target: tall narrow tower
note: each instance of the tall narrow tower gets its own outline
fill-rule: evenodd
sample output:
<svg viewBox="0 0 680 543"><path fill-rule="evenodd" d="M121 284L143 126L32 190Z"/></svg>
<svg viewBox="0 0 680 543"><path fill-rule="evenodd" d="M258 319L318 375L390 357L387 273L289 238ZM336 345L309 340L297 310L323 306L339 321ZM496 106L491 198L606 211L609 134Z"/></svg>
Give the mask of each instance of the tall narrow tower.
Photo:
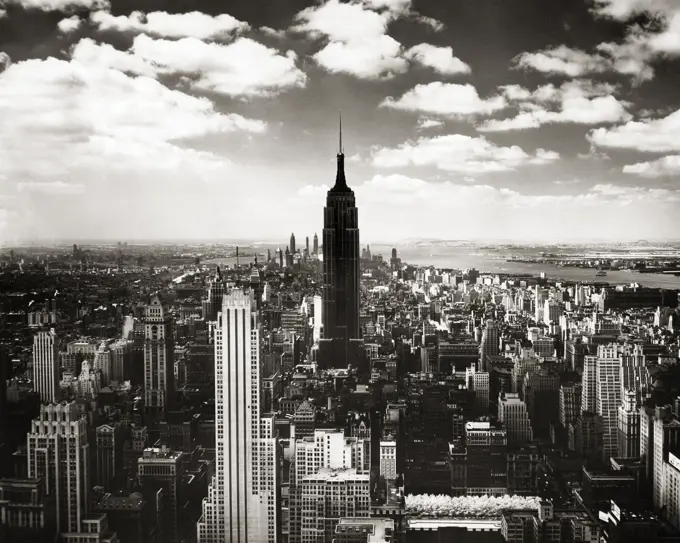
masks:
<svg viewBox="0 0 680 543"><path fill-rule="evenodd" d="M144 380L145 408L150 415L157 416L162 416L173 398L175 389L174 382L174 342L171 316L163 305L158 295L154 295L150 303L145 310L144 326L145 330L144 353Z"/></svg>
<svg viewBox="0 0 680 543"><path fill-rule="evenodd" d="M215 351L216 459L215 474L209 488L209 497L203 503L203 515L197 526L198 543L275 543L278 539L278 476L277 439L274 434L274 415L260 416L260 339L256 316L252 311L254 301L249 294L241 290L235 290L224 297L215 337Z"/></svg>
<svg viewBox="0 0 680 543"><path fill-rule="evenodd" d="M337 171L335 185L328 193L324 213L323 248L323 339L333 340L333 366L346 367L349 361L350 339L359 339L359 312L360 262L358 216L354 192L347 186L344 168L344 154L342 144L342 126L340 122L339 150L337 156Z"/></svg>
<svg viewBox="0 0 680 543"><path fill-rule="evenodd" d="M52 330L39 332L34 336L33 351L33 372L34 390L39 394L41 402L54 402L59 400L59 370L60 364L58 346L58 338L53 328Z"/></svg>
<svg viewBox="0 0 680 543"><path fill-rule="evenodd" d="M318 236L315 232L313 239L313 253L314 255L318 255L319 249L318 240Z"/></svg>
<svg viewBox="0 0 680 543"><path fill-rule="evenodd" d="M296 252L296 241L294 233L291 233L290 240L290 251L293 256Z"/></svg>

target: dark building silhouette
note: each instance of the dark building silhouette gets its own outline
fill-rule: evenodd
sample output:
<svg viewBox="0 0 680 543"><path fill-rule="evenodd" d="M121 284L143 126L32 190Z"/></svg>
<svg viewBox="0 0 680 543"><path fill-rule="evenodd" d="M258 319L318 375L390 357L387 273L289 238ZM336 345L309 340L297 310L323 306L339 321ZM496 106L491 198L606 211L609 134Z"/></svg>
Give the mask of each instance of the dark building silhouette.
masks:
<svg viewBox="0 0 680 543"><path fill-rule="evenodd" d="M313 254L317 255L319 250L318 241L318 237L316 233L315 232L313 239Z"/></svg>
<svg viewBox="0 0 680 543"><path fill-rule="evenodd" d="M337 173L334 187L328 192L326 206L324 211L323 250L323 337L326 342L320 364L329 367L347 367L351 362L350 354L357 349L350 347L350 341L360 339L359 312L360 259L359 244L358 211L356 205L354 192L347 186L344 168L344 155L342 147L342 134L340 128L340 146L337 158Z"/></svg>
<svg viewBox="0 0 680 543"><path fill-rule="evenodd" d="M296 242L294 233L292 233L290 237L290 250L291 254L295 254L296 252Z"/></svg>

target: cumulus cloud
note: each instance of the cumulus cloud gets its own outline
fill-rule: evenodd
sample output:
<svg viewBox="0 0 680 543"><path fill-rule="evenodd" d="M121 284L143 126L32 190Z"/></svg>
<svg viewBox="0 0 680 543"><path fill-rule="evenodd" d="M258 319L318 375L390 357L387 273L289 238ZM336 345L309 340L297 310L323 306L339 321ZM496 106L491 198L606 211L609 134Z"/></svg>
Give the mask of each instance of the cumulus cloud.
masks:
<svg viewBox="0 0 680 543"><path fill-rule="evenodd" d="M471 72L471 67L458 58L454 56L452 47L440 47L425 43L421 43L412 47L404 53L405 57L424 66L432 68L443 75L462 74L467 74Z"/></svg>
<svg viewBox="0 0 680 543"><path fill-rule="evenodd" d="M587 137L592 144L601 147L634 150L645 152L680 152L680 109L665 117L657 119L647 119L639 121L630 121L622 125L610 128L603 127L592 130Z"/></svg>
<svg viewBox="0 0 680 543"><path fill-rule="evenodd" d="M599 184L573 194L553 194L522 192L472 181L463 183L450 181L434 182L398 174L376 176L352 187L364 213L362 231L375 238L386 239L401 239L412 237L412 225L415 221L423 226L422 235L440 238L452 237L463 238L498 237L501 231L504 237L525 240L545 239L540 236L560 236L564 239L590 239L594 229L602 236L614 239L639 238L642 232L650 237L661 228L672 224L672 211L680 199L679 191L627 187ZM287 209L307 209L311 206L323 206L328 186L305 185L287 201ZM631 201L635 201L641 217L641 221L630 221L630 215L620 213ZM555 223L554 217L568 213L573 220L566 223ZM536 229L536 224L552 224L549 234ZM385 209L389 210L390 221L384 221Z"/></svg>
<svg viewBox="0 0 680 543"><path fill-rule="evenodd" d="M76 15L66 18L62 19L57 25L59 30L63 33L70 33L75 31L82 25L82 20Z"/></svg>
<svg viewBox="0 0 680 543"><path fill-rule="evenodd" d="M413 166L432 166L445 171L471 174L510 171L525 165L543 165L551 163L559 159L559 154L555 152L539 149L533 155L526 152L518 146L500 147L482 137L474 137L458 134L431 137L422 137L415 141L405 143L395 148L379 148L373 151L373 166L389 168Z"/></svg>
<svg viewBox="0 0 680 543"><path fill-rule="evenodd" d="M469 84L462 85L458 84L438 82L433 82L428 84L419 84L398 98L388 97L379 105L389 108L451 117L464 116L487 115L506 107L507 103L503 96L495 96L481 99L475 87Z"/></svg>
<svg viewBox="0 0 680 543"><path fill-rule="evenodd" d="M77 9L102 10L108 10L111 6L109 0L4 0L4 5L17 5L27 9L36 9L48 12L53 11L70 12Z"/></svg>
<svg viewBox="0 0 680 543"><path fill-rule="evenodd" d="M386 79L404 72L409 68L402 44L387 34L388 24L400 18L416 18L421 17L411 10L411 0L362 0L351 2L341 2L337 0L329 0L302 10L296 16L291 31L306 34L314 39L327 41L320 50L312 55L317 64L332 73L345 73L363 79ZM437 59L437 66L444 62L445 69L450 70L454 68L454 59L441 60L441 52ZM433 25L438 22L433 19L425 19L424 23ZM433 55L429 50L428 60Z"/></svg>
<svg viewBox="0 0 680 543"><path fill-rule="evenodd" d="M331 73L344 73L366 79L389 78L406 71L408 67L408 62L401 57L401 44L386 34L378 37L346 42L338 41L333 41L328 44L320 51L313 55L316 62Z"/></svg>
<svg viewBox="0 0 680 543"><path fill-rule="evenodd" d="M208 43L194 38L185 38L178 40L154 39L146 35L142 34L135 38L131 51L133 55L155 67L159 73L171 73L187 75L193 88L235 96L251 97L256 96L271 96L290 88L303 86L306 82L306 74L296 67L297 57L293 51L289 51L284 55L251 39L242 37L226 45L212 42Z"/></svg>
<svg viewBox="0 0 680 543"><path fill-rule="evenodd" d="M127 73L155 77L157 71L157 67L143 59L129 52L119 50L108 44L100 44L89 38L83 38L71 49L71 58L82 65L96 67L105 67L112 68Z"/></svg>
<svg viewBox="0 0 680 543"><path fill-rule="evenodd" d="M624 166L623 171L624 173L637 175L642 177L653 178L678 175L680 174L680 155L670 155L655 160Z"/></svg>
<svg viewBox="0 0 680 543"><path fill-rule="evenodd" d="M191 37L203 40L209 39L231 37L238 33L248 30L249 26L246 22L240 21L228 14L222 14L215 16L208 15L197 11L177 14L171 14L163 11L146 13L137 10L128 15L114 16L110 12L101 10L90 14L90 20L99 30L124 32L147 33L170 38L180 38Z"/></svg>
<svg viewBox="0 0 680 543"><path fill-rule="evenodd" d="M176 141L213 134L241 131L258 133L265 130L264 123L237 115L218 113L208 99L194 97L165 87L153 79L146 77L131 77L111 68L90 66L74 61L70 62L49 58L45 60L34 59L14 64L0 76L0 116L3 120L0 126L0 174L29 178L65 175L85 164L95 163L102 154L94 144L105 140L109 142L109 156L129 146L138 146L140 158L148 162L151 149L167 151L161 154L190 152L176 145Z"/></svg>
<svg viewBox="0 0 680 543"><path fill-rule="evenodd" d="M608 72L615 72L632 77L638 81L645 81L653 78L655 71L648 65L649 57L645 50L631 41L622 44L610 43L603 43L597 46L597 52L591 53L561 45L553 48L535 52L526 52L519 55L513 60L516 68L533 70L544 73L573 77L580 77Z"/></svg>
<svg viewBox="0 0 680 543"><path fill-rule="evenodd" d="M517 107L522 110L514 118L489 120L477 127L480 132L502 132L537 128L542 125L554 123L595 125L629 120L631 116L625 108L630 104L620 101L611 94L616 89L608 84L596 84L586 81L567 83L558 88L553 85L544 85L532 92L522 87L516 85L503 87L503 91L509 100L518 102Z"/></svg>

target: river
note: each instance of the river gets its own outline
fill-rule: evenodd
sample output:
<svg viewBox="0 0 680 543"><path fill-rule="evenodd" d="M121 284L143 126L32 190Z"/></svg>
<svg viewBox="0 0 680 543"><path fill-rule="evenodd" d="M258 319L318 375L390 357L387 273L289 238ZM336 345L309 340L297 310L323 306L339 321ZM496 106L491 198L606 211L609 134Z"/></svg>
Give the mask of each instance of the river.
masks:
<svg viewBox="0 0 680 543"><path fill-rule="evenodd" d="M539 275L544 272L548 278L580 282L606 282L612 284L624 284L637 283L646 287L672 289L680 289L680 277L666 274L643 274L633 271L607 271L607 277L596 277L597 270L590 268L560 267L547 263L506 262L512 255L508 252L489 253L469 247L401 247L397 245L398 255L404 263L425 266L431 266L464 270L470 268L475 268L483 272ZM389 260L392 246L382 245L375 245L370 247L374 254L381 254L385 260ZM212 265L224 265L233 266L237 259L229 257L210 260L202 263ZM268 246L260 246L257 250L260 255L257 259L262 263L266 258L266 250ZM245 264L253 261L253 257L240 257L240 263ZM273 259L276 246L269 246ZM523 251L528 258L532 253L528 250ZM254 250L248 247L249 252Z"/></svg>

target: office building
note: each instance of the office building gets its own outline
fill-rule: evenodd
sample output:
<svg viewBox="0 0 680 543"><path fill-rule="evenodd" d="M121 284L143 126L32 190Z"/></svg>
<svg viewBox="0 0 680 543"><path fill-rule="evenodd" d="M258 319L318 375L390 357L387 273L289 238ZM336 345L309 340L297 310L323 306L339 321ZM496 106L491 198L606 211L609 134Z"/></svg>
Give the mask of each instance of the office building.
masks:
<svg viewBox="0 0 680 543"><path fill-rule="evenodd" d="M145 337L144 342L144 390L145 408L148 413L157 418L164 415L174 398L175 389L174 370L174 354L173 321L167 309L163 304L158 295L154 295L145 309L144 328Z"/></svg>
<svg viewBox="0 0 680 543"><path fill-rule="evenodd" d="M148 448L143 451L142 457L138 459L137 468L137 476L144 498L147 502L157 504L161 499L159 525L161 541L169 543L177 543L183 540L180 523L181 507L183 503L180 495L182 480L185 470L182 452L175 452L164 446L159 448Z"/></svg>
<svg viewBox="0 0 680 543"><path fill-rule="evenodd" d="M486 321L486 325L482 333L480 345L480 359L479 370L483 372L488 372L489 370L487 363L487 356L496 356L499 354L500 336L500 328L495 321L490 319Z"/></svg>
<svg viewBox="0 0 680 543"><path fill-rule="evenodd" d="M289 249L290 247L290 253L293 255L295 255L296 251L296 241L294 233L291 233L290 240Z"/></svg>
<svg viewBox="0 0 680 543"><path fill-rule="evenodd" d="M318 256L319 252L318 235L315 232L313 239L313 254Z"/></svg>
<svg viewBox="0 0 680 543"><path fill-rule="evenodd" d="M621 373L621 358L617 356L615 351L599 347L598 352L596 376L597 380L596 388L597 408L597 414L602 417L604 433L603 438L603 461L608 462L609 458L618 456L618 425L617 420L618 410L621 400L621 385L620 381Z"/></svg>
<svg viewBox="0 0 680 543"><path fill-rule="evenodd" d="M597 356L588 355L584 357L582 379L581 402L581 413L585 412L594 413L597 411Z"/></svg>
<svg viewBox="0 0 680 543"><path fill-rule="evenodd" d="M34 389L39 395L42 402L57 402L60 398L59 382L60 380L60 360L59 355L58 336L53 328L49 331L42 331L35 334L33 346L33 383Z"/></svg>
<svg viewBox="0 0 680 543"><path fill-rule="evenodd" d="M33 543L52 543L57 529L56 520L56 498L54 494L47 495L44 479L36 478L22 479L16 478L0 479L0 531L7 542L22 541Z"/></svg>
<svg viewBox="0 0 680 543"><path fill-rule="evenodd" d="M90 451L87 436L87 425L86 418L78 414L76 402L64 403L41 404L39 417L32 422L31 430L27 437L28 477L34 479L39 478L45 481L45 492L56 497L57 533L70 533L77 532L88 513L90 484Z"/></svg>
<svg viewBox="0 0 680 543"><path fill-rule="evenodd" d="M96 430L96 474L95 481L96 485L101 486L105 489L109 488L112 482L120 472L123 466L123 445L124 439L120 423L114 423L111 425L106 424L99 426Z"/></svg>
<svg viewBox="0 0 680 543"><path fill-rule="evenodd" d="M224 297L215 332L215 349L216 447L215 474L210 485L207 499L203 501L203 514L197 526L198 543L219 543L230 541L245 543L277 542L280 529L277 505L279 493L279 459L277 455L278 445L273 415L263 416L260 411L260 332L256 313L252 311L254 302L249 293L236 289Z"/></svg>
<svg viewBox="0 0 680 543"><path fill-rule="evenodd" d="M397 469L397 443L395 437L390 434L383 437L380 441L380 451L379 455L380 469L380 475L389 481L395 480L398 474Z"/></svg>
<svg viewBox="0 0 680 543"><path fill-rule="evenodd" d="M618 457L623 458L640 458L640 411L634 390L628 390L624 393L621 405L618 408Z"/></svg>
<svg viewBox="0 0 680 543"><path fill-rule="evenodd" d="M306 476L299 482L301 497L301 515L302 519L301 538L301 543L333 543L336 528L342 517L370 517L370 476L351 468L343 469L336 469L322 468L315 474Z"/></svg>
<svg viewBox="0 0 680 543"><path fill-rule="evenodd" d="M328 193L324 215L323 246L323 339L332 341L333 345L325 349L326 360L321 360L322 364L328 367L347 367L351 362L350 356L353 351L350 342L360 338L359 313L360 264L358 214L354 192L347 186L344 168L344 155L342 147L342 135L340 131L340 148L337 157L337 172L335 184Z"/></svg>
<svg viewBox="0 0 680 543"><path fill-rule="evenodd" d="M559 420L562 427L567 428L569 424L575 422L579 417L581 410L581 404L582 384L566 384L560 386L559 399Z"/></svg>
<svg viewBox="0 0 680 543"><path fill-rule="evenodd" d="M342 518L336 527L334 537L334 543L389 543L394 540L395 528L395 520L387 518L371 518L367 517L361 518L354 517L352 518Z"/></svg>
<svg viewBox="0 0 680 543"><path fill-rule="evenodd" d="M353 469L359 474L368 476L370 472L370 438L346 437L342 431L329 429L317 429L312 435L295 441L295 456L290 469L289 543L301 543L302 539L303 513L303 506L300 482L306 477L315 475L321 470L327 468L333 470Z"/></svg>
<svg viewBox="0 0 680 543"><path fill-rule="evenodd" d="M498 420L503 423L507 433L508 444L518 444L533 440L533 431L528 412L525 402L520 399L518 394L510 393L500 393L498 400Z"/></svg>

